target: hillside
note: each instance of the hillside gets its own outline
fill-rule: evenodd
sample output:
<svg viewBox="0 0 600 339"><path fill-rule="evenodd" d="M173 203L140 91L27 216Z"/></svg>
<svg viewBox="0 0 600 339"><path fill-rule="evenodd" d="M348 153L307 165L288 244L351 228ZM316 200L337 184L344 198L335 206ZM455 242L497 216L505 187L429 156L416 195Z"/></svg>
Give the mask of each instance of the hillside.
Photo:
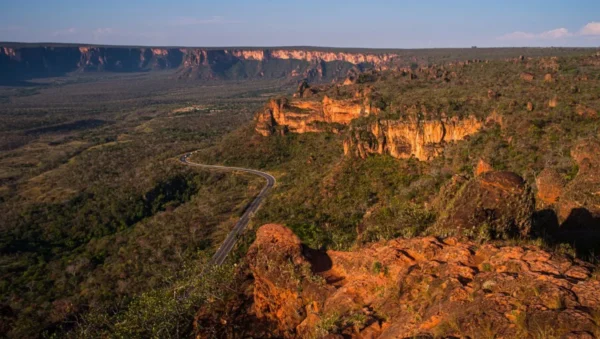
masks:
<svg viewBox="0 0 600 339"><path fill-rule="evenodd" d="M596 50L548 49L485 49L394 51L344 51L333 49L200 49L158 48L131 47L6 45L14 50L13 63L31 51L65 52L66 59L41 58L37 65L52 65L51 60L73 60L67 76L0 87L0 243L0 311L0 336L13 338L48 337L379 337L492 337L496 334L517 338L591 337L598 334L598 295L600 128L600 56ZM194 150L192 162L254 168L271 174L278 180L223 266L212 267L206 264L263 184L262 180L237 173L218 173L184 166L177 162L180 155ZM316 66L313 78L291 73ZM327 65L321 78L317 65ZM12 70L36 64L25 62Z"/></svg>
<svg viewBox="0 0 600 339"><path fill-rule="evenodd" d="M255 114L253 137L249 128L225 139L222 144L197 154L199 160L264 168L278 174L279 185L256 217L257 233L237 274L240 286L219 302L201 306L195 320L196 332L204 337L227 333L227 324L235 324L239 333L255 337L352 338L592 338L599 335L598 260L600 237L599 171L600 167L600 54L594 53L584 56L471 60L413 68L365 72L334 84L316 85L302 81L293 95L272 98Z"/></svg>

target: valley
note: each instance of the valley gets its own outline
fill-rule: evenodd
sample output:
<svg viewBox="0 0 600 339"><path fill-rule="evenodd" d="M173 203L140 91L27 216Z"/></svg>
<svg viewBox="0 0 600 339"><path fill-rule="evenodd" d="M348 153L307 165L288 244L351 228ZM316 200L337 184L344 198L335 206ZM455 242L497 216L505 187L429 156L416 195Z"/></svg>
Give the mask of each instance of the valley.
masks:
<svg viewBox="0 0 600 339"><path fill-rule="evenodd" d="M564 48L387 50L307 48L186 48L1 44L0 68L4 76L0 93L0 292L0 333L7 337L304 337L308 338L447 337L573 337L600 334L598 281L600 132L600 55L597 49ZM234 166L245 171L220 171Z"/></svg>

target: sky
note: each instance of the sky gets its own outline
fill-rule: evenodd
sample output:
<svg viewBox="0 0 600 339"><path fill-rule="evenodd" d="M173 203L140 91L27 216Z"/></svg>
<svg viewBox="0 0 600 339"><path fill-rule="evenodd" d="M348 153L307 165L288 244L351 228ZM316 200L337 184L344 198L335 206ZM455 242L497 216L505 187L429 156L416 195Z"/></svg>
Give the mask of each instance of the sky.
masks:
<svg viewBox="0 0 600 339"><path fill-rule="evenodd" d="M364 1L310 0L292 1L242 0L95 0L0 0L0 41L85 43L94 44L168 46L309 46L387 48L403 48L533 46L600 46L600 0L477 0Z"/></svg>

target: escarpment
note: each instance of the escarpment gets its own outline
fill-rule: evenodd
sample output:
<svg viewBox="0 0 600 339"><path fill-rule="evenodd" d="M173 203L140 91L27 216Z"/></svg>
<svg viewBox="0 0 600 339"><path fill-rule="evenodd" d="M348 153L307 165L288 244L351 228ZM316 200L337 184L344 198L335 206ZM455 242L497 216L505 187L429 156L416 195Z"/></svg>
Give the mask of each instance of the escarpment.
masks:
<svg viewBox="0 0 600 339"><path fill-rule="evenodd" d="M255 117L255 131L264 136L269 136L274 134L318 132L332 131L337 133L345 129L346 135L343 145L344 154L364 158L372 154L388 154L396 158L408 158L413 157L425 161L440 155L447 144L463 140L481 130L486 125L485 121L472 115L462 118L457 116L447 117L444 113L438 114L414 106L403 108L400 117L395 119L386 118L390 109L380 94L370 85L344 81L341 85L326 85L311 87L304 81L299 85L298 90L291 99L285 97L270 100ZM369 79L375 79L381 75L377 73L363 73L358 77ZM413 73L399 72L410 79ZM489 116L487 123L499 119ZM425 69L420 71L429 74L432 70Z"/></svg>
<svg viewBox="0 0 600 339"><path fill-rule="evenodd" d="M259 319L271 322L276 330L271 336L311 338L333 333L353 338L463 337L484 333L492 333L507 338L528 337L540 332L553 333L558 337L576 337L582 333L596 333L600 330L595 316L600 308L600 281L592 276L593 266L584 262L548 252L535 246L505 246L458 241L454 238L439 239L432 237L393 240L369 245L353 252L317 251L306 248L293 233L281 225L267 225L258 229L255 242L248 251L247 258L254 280L253 306L251 311Z"/></svg>
<svg viewBox="0 0 600 339"><path fill-rule="evenodd" d="M484 126L483 122L471 116L465 119L451 118L445 118L437 120L420 120L412 118L407 121L379 120L369 125L365 128L358 128L350 131L349 135L344 142L344 151L346 155L353 154L364 158L371 154L388 154L396 158L409 158L413 156L420 160L429 160L441 153L445 144L462 140L480 130Z"/></svg>
<svg viewBox="0 0 600 339"><path fill-rule="evenodd" d="M289 100L285 98L275 99L270 100L262 112L258 113L255 118L256 122L256 131L265 137L273 134L277 131L300 133L325 131L325 126L318 123L348 125L352 120L369 115L374 111L369 103L361 100L336 100L326 96L320 101L305 101Z"/></svg>
<svg viewBox="0 0 600 339"><path fill-rule="evenodd" d="M57 45L40 46L36 45L18 44L12 45L0 46L0 70L3 74L2 81L7 83L41 77L58 76L77 71L86 72L94 71L131 72L151 71L170 69L177 70L177 76L182 79L230 79L301 77L317 80L342 79L348 75L368 69L387 69L400 60L399 55L391 53L349 52L296 49L240 49L186 48L132 47L120 47Z"/></svg>

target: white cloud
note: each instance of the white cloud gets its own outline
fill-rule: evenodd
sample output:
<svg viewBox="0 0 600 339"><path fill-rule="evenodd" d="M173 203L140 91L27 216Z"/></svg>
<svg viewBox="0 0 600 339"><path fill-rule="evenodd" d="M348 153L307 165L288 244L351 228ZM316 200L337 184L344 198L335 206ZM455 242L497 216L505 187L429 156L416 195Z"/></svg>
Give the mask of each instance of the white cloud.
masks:
<svg viewBox="0 0 600 339"><path fill-rule="evenodd" d="M502 36L498 37L498 40L526 40L535 38L535 34L531 33L517 31L512 33L506 34Z"/></svg>
<svg viewBox="0 0 600 339"><path fill-rule="evenodd" d="M583 35L600 35L600 22L590 22L581 29L580 34Z"/></svg>
<svg viewBox="0 0 600 339"><path fill-rule="evenodd" d="M578 33L571 33L567 28L559 28L539 33L526 32L518 31L503 35L497 38L499 40L522 40L555 40L581 36L600 36L600 22L590 22L583 27Z"/></svg>
<svg viewBox="0 0 600 339"><path fill-rule="evenodd" d="M545 39L559 39L569 37L573 35L573 34L569 32L567 28L559 28L551 30L540 33L536 33L524 32L519 31L507 34L502 36L497 39L499 40L522 40Z"/></svg>
<svg viewBox="0 0 600 339"><path fill-rule="evenodd" d="M538 35L542 38L547 39L559 39L572 36L574 34L572 34L565 28L559 28L553 30L547 31L540 34Z"/></svg>

